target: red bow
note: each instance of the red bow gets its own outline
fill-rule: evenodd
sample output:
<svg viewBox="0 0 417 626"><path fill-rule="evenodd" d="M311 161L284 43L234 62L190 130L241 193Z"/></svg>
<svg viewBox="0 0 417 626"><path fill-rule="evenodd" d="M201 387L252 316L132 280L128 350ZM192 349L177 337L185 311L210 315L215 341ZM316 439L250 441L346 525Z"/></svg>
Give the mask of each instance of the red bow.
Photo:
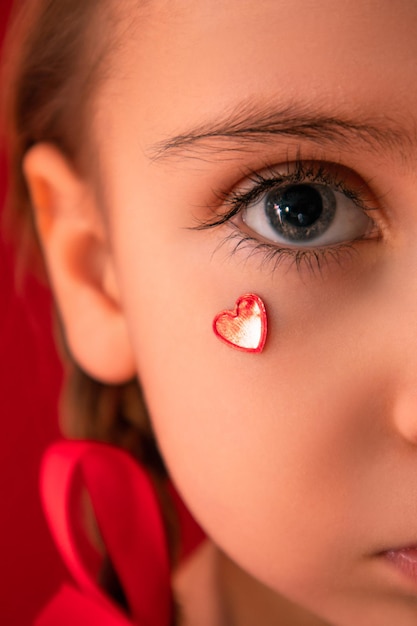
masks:
<svg viewBox="0 0 417 626"><path fill-rule="evenodd" d="M65 561L79 588L64 586L36 621L35 626L134 626L170 626L172 608L168 552L158 504L152 484L146 473L124 452L103 444L80 442L62 442L53 446L45 455L41 473L41 488L45 510L53 535ZM96 520L110 558L121 581L132 615L132 621L104 594L95 581L91 565L100 556L89 546L89 568L85 561L86 551L80 549L81 541L75 512L85 491L89 495Z"/></svg>

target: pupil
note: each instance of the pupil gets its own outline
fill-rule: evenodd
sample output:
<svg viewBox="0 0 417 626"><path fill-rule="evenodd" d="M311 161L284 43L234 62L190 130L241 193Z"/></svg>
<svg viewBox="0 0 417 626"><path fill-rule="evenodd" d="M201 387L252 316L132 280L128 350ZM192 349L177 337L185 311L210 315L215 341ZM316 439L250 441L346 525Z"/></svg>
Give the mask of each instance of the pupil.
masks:
<svg viewBox="0 0 417 626"><path fill-rule="evenodd" d="M282 224L286 223L291 226L305 228L310 226L316 222L320 217L323 211L323 204L322 197L319 191L310 185L299 184L288 187L284 192L276 193L272 194L267 204L266 211L272 222L276 222L277 217Z"/></svg>

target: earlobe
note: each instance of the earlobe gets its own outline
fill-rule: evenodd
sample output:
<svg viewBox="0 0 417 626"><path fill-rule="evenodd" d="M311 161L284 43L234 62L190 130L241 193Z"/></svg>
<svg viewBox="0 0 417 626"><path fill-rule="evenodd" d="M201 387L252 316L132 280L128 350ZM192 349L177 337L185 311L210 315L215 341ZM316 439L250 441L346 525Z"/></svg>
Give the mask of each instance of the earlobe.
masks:
<svg viewBox="0 0 417 626"><path fill-rule="evenodd" d="M62 319L68 347L74 359L89 375L98 380L114 384L125 382L134 377L136 370L118 289L114 263L102 213L96 202L92 185L76 173L68 161L54 146L47 144L37 144L27 154L24 161L24 171L31 196L37 228L51 284Z"/></svg>

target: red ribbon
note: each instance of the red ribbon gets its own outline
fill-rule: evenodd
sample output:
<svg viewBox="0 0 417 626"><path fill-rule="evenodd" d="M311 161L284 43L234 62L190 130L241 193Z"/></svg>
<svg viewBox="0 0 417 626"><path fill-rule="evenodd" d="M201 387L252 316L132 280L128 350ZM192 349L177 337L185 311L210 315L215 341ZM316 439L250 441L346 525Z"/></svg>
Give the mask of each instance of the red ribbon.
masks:
<svg viewBox="0 0 417 626"><path fill-rule="evenodd" d="M77 584L78 589L65 585L36 621L36 626L118 626L170 626L172 606L168 552L158 504L152 484L145 471L125 453L108 445L88 442L60 442L49 449L44 459L41 472L41 490L45 511L52 533L64 559ZM132 614L131 621L101 590L81 554L75 512L83 490L88 492L98 526L110 558L121 582ZM92 549L90 562L95 561Z"/></svg>

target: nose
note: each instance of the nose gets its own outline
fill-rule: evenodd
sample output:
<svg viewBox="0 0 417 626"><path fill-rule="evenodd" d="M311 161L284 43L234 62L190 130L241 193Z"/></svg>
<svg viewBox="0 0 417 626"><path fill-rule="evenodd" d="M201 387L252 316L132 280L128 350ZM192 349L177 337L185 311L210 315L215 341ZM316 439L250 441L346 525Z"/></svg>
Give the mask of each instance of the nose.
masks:
<svg viewBox="0 0 417 626"><path fill-rule="evenodd" d="M408 443L417 446L417 283L416 279L417 267L417 254L413 252L406 263L397 266L397 271L393 271L390 278L389 296L385 305L388 316L386 319L389 323L386 329L385 337L381 337L381 341L386 343L392 359L389 368L390 383L388 383L392 393L391 400L391 414L392 424L400 437Z"/></svg>
<svg viewBox="0 0 417 626"><path fill-rule="evenodd" d="M417 446L417 380L415 385L406 384L397 391L392 414L393 424L397 433L403 440L412 445Z"/></svg>

